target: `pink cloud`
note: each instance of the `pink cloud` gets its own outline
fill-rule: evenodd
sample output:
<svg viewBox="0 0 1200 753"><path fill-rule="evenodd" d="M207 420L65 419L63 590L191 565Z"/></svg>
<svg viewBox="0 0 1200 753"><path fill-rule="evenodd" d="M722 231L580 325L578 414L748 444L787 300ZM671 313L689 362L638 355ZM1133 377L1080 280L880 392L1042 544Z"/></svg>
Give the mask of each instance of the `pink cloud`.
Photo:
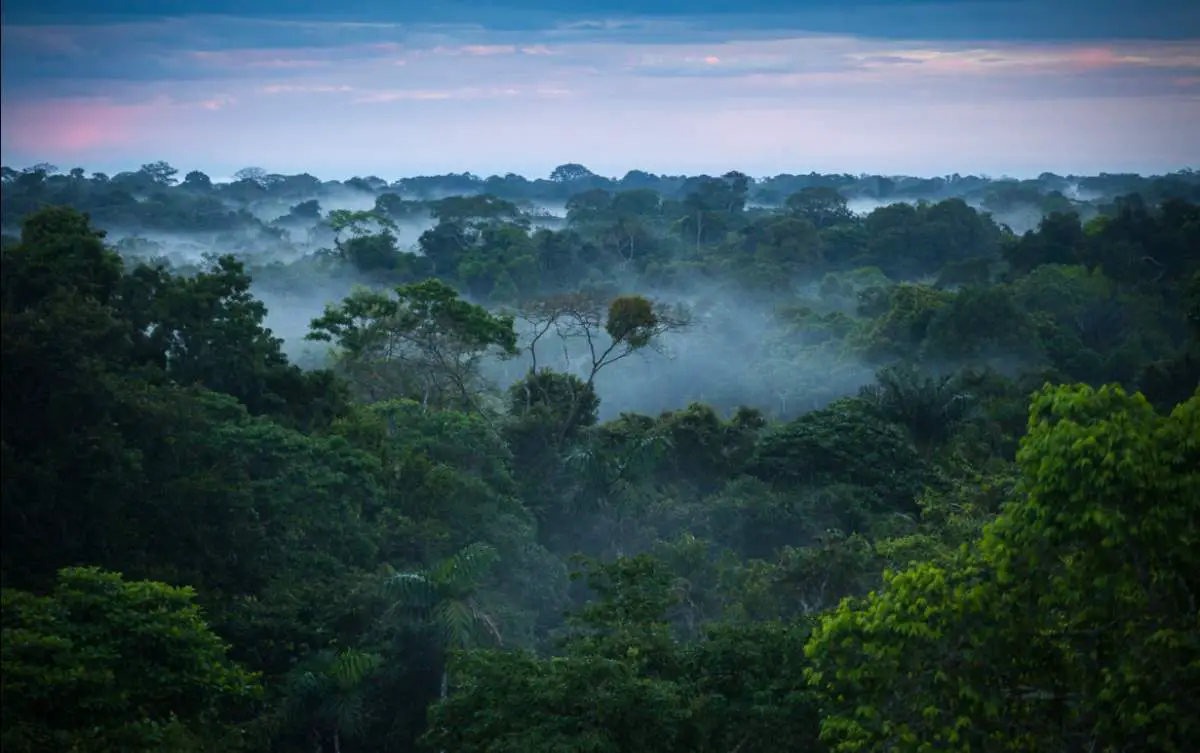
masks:
<svg viewBox="0 0 1200 753"><path fill-rule="evenodd" d="M120 103L98 98L63 98L6 104L0 116L4 124L0 131L4 150L71 157L122 147L143 148L166 135L172 138L184 134L200 109L215 115L227 111L238 103L238 98L226 95L218 95L205 98L179 99L163 96L132 103Z"/></svg>
<svg viewBox="0 0 1200 753"><path fill-rule="evenodd" d="M449 91L423 90L400 90L396 91L380 91L364 94L354 99L355 103L368 104L376 104L401 101L423 101L442 100L454 98L454 93Z"/></svg>
<svg viewBox="0 0 1200 753"><path fill-rule="evenodd" d="M368 92L354 99L354 103L367 104L375 104L404 101L463 100L484 100L514 97L525 95L540 96L562 96L553 89L528 89L512 86L495 86L491 87L467 87L455 89L430 90L426 89L398 90L387 90Z"/></svg>
<svg viewBox="0 0 1200 753"><path fill-rule="evenodd" d="M893 69L938 74L967 75L971 74L988 75L1031 73L1116 70L1126 68L1200 67L1200 54L1195 45L1171 43L1127 44L1107 46L1081 46L1065 44L1055 46L1014 44L962 49L940 49L927 45L914 45L907 48L887 49L863 53L851 53L847 57L867 69Z"/></svg>
<svg viewBox="0 0 1200 753"><path fill-rule="evenodd" d="M130 145L136 142L146 126L161 111L161 105L150 104L130 105L117 105L102 101L76 100L48 100L5 107L3 113L3 139L7 148L40 153L71 155L101 148Z"/></svg>
<svg viewBox="0 0 1200 753"><path fill-rule="evenodd" d="M486 56L508 54L514 54L516 51L516 47L512 45L469 45L461 48L464 53L476 56Z"/></svg>
<svg viewBox="0 0 1200 753"><path fill-rule="evenodd" d="M208 110L219 110L236 104L237 99L232 97L216 97L208 99L202 100L197 104L201 107Z"/></svg>

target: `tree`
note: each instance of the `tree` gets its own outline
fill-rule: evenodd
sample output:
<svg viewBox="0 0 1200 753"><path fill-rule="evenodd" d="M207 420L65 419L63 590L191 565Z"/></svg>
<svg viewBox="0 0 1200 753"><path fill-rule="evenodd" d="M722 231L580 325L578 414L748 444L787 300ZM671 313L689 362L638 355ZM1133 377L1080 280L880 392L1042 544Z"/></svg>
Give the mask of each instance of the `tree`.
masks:
<svg viewBox="0 0 1200 753"><path fill-rule="evenodd" d="M177 182L174 176L178 174L178 170L163 160L141 165L140 172L148 176L156 184L163 186L169 186Z"/></svg>
<svg viewBox="0 0 1200 753"><path fill-rule="evenodd" d="M785 204L788 211L808 219L817 229L823 229L852 221L855 217L848 207L846 198L834 188L825 186L810 186L788 197Z"/></svg>
<svg viewBox="0 0 1200 753"><path fill-rule="evenodd" d="M390 219L380 212L373 210L359 210L337 209L329 212L326 222L339 238L342 231L348 230L352 237L361 237L370 233L374 225L387 230L393 230L397 227Z"/></svg>
<svg viewBox="0 0 1200 753"><path fill-rule="evenodd" d="M927 449L946 441L957 426L967 420L977 400L965 388L962 375L957 373L939 377L922 374L914 364L887 366L876 373L876 383L861 388L860 396L872 412L878 417L907 429L917 445Z"/></svg>
<svg viewBox="0 0 1200 753"><path fill-rule="evenodd" d="M502 645L503 639L495 619L490 615L479 597L480 584L498 560L497 551L489 545L478 543L471 545L425 570L397 573L387 578L384 585L387 592L394 595L393 612L412 615L426 622L434 629L439 645L443 651L454 651L466 649L485 636ZM446 700L449 690L448 668L444 667L441 675L440 698Z"/></svg>
<svg viewBox="0 0 1200 753"><path fill-rule="evenodd" d="M338 304L328 304L324 315L313 320L307 340L333 342L338 348L341 367L361 394L373 401L398 397L413 397L423 404L479 410L476 394L482 387L479 367L486 355L513 356L517 351L513 320L507 316L491 314L483 307L461 300L453 289L439 280L430 279L423 282L397 287L392 295L360 288Z"/></svg>
<svg viewBox="0 0 1200 753"><path fill-rule="evenodd" d="M529 326L531 332L528 350L530 357L530 373L536 374L538 370L538 347L542 340L553 331L565 346L574 343L582 344L587 349L580 369L585 387L579 392L564 420L561 439L569 432L586 400L587 390L593 388L596 376L603 369L648 347L656 347L661 336L684 329L689 323L688 312L682 306L670 307L659 304L641 295L623 295L608 299L599 291L581 291L534 300L522 307L519 315ZM564 348L567 370L572 368L569 352Z"/></svg>
<svg viewBox="0 0 1200 753"><path fill-rule="evenodd" d="M230 704L250 701L259 693L258 678L226 660L226 647L209 628L193 601L195 591L150 581L126 582L120 574L93 568L70 568L60 571L53 591L46 597L6 588L2 592L3 610L2 670L3 704L3 749L17 753L51 750L94 751L110 750L161 751L179 750L184 741L225 736L229 731L222 728Z"/></svg>
<svg viewBox="0 0 1200 753"><path fill-rule="evenodd" d="M1005 259L1018 272L1027 272L1042 264L1069 265L1077 262L1085 242L1085 237L1079 214L1073 212L1052 212L1041 219L1036 231L1028 231L1018 239L1013 239L1005 244L1002 252Z"/></svg>
<svg viewBox="0 0 1200 753"><path fill-rule="evenodd" d="M756 270L767 276L767 282L777 282L788 283L795 274L810 269L822 261L821 238L815 226L803 217L771 217L756 221L742 230L743 246L747 252L747 261L752 260L757 263Z"/></svg>
<svg viewBox="0 0 1200 753"><path fill-rule="evenodd" d="M394 233L398 228L395 222L379 209L365 210L338 209L330 211L325 223L334 233L336 254L364 272L393 269L402 256L397 245L397 239ZM306 203L293 207L293 210L303 207L303 211L311 213L315 209ZM352 236L347 240L343 240L341 233L348 229ZM315 210L319 213L319 205Z"/></svg>
<svg viewBox="0 0 1200 753"><path fill-rule="evenodd" d="M846 601L824 619L805 650L816 664L809 680L824 694L828 715L822 733L837 751L1001 750L1153 750L1171 753L1190 750L1200 732L1200 701L1186 689L1200 682L1200 636L1195 595L1200 589L1200 442L1200 390L1168 416L1158 415L1145 399L1114 387L1046 387L1033 398L1027 434L1018 455L1023 477L1016 498L985 530L980 543L961 549L947 563L925 563L885 577L885 587L860 601Z"/></svg>
<svg viewBox="0 0 1200 753"><path fill-rule="evenodd" d="M570 617L570 628L556 657L540 658L527 651L476 650L460 654L453 667L458 690L432 707L426 744L464 753L585 750L607 753L721 753L744 750L771 753L812 749L816 742L818 714L814 696L803 684L804 659L801 648L808 633L808 624L734 623L713 626L694 644L674 640L669 621L679 602L675 580L661 561L645 555L590 565L585 578L596 599Z"/></svg>
<svg viewBox="0 0 1200 753"><path fill-rule="evenodd" d="M745 175L734 172L720 178L705 176L689 179L683 189L684 197L682 205L686 213L676 221L676 227L685 237L694 238L697 254L704 242L719 239L730 229L735 217L743 213L747 197L749 181Z"/></svg>
<svg viewBox="0 0 1200 753"><path fill-rule="evenodd" d="M431 217L442 223L452 223L463 227L478 230L481 226L504 220L515 220L521 215L520 209L512 202L487 194L464 196L450 196L429 203Z"/></svg>
<svg viewBox="0 0 1200 753"><path fill-rule="evenodd" d="M234 179L238 181L247 181L259 184L260 186L264 185L267 174L266 170L260 167L245 167L234 173Z"/></svg>
<svg viewBox="0 0 1200 753"><path fill-rule="evenodd" d="M186 174L182 184L184 188L197 191L209 191L214 187L210 177L206 174L202 172L193 170Z"/></svg>
<svg viewBox="0 0 1200 753"><path fill-rule="evenodd" d="M395 220L408 219L424 216L428 210L422 202L405 199L399 194L392 192L386 192L378 196L375 201L374 211Z"/></svg>
<svg viewBox="0 0 1200 753"><path fill-rule="evenodd" d="M541 661L528 652L475 651L464 654L454 667L460 691L444 699L433 709L427 743L466 753L489 750L571 750L583 746L590 750L637 753L672 750L686 712L679 688L656 672L678 661L664 615L674 600L668 575L657 562L645 556L598 567L588 573L588 582L601 598L571 619L576 633L566 644L567 657ZM504 709L499 713L481 714L483 708Z"/></svg>
<svg viewBox="0 0 1200 753"><path fill-rule="evenodd" d="M557 183L568 183L590 178L596 175L583 165L576 163L568 163L556 167L550 174L550 180Z"/></svg>
<svg viewBox="0 0 1200 753"><path fill-rule="evenodd" d="M304 661L288 675L282 716L285 723L292 726L308 728L316 742L318 753L323 753L326 739L330 741L334 753L341 753L343 740L356 738L362 734L367 722L365 705L368 682L384 662L380 655L352 649L337 651L327 649L318 652Z"/></svg>
<svg viewBox="0 0 1200 753"><path fill-rule="evenodd" d="M866 402L855 398L842 398L819 410L808 412L763 434L746 469L751 475L781 487L802 487L844 483L872 489L881 509L915 510L915 498L931 480L930 468L905 430L878 416Z"/></svg>
<svg viewBox="0 0 1200 753"><path fill-rule="evenodd" d="M645 189L624 190L614 193L598 188L573 194L566 202L567 218L571 226L598 238L606 247L610 247L624 262L633 262L639 250L644 252L654 247L656 239L651 231L651 222L662 210L662 197L653 190Z"/></svg>
<svg viewBox="0 0 1200 753"><path fill-rule="evenodd" d="M292 206L289 211L289 215L293 217L306 219L317 220L321 219L322 209L319 201L315 199L310 199L298 203Z"/></svg>
<svg viewBox="0 0 1200 753"><path fill-rule="evenodd" d="M527 376L513 384L508 391L510 415L518 419L525 432L536 432L537 428L552 427L556 437L561 430L568 437L587 427L595 425L598 417L599 399L593 387L576 376L543 369L538 371L530 371Z"/></svg>
<svg viewBox="0 0 1200 753"><path fill-rule="evenodd" d="M318 416L305 409L322 405L333 408L340 392L328 382L328 372L303 371L290 363L282 350L283 341L263 326L268 309L250 293L251 280L243 263L230 256L206 259L207 264L192 276L172 275L159 267L137 266L123 280L121 310L136 334L132 339L180 385L199 385L237 397L253 414L298 420L303 426Z"/></svg>

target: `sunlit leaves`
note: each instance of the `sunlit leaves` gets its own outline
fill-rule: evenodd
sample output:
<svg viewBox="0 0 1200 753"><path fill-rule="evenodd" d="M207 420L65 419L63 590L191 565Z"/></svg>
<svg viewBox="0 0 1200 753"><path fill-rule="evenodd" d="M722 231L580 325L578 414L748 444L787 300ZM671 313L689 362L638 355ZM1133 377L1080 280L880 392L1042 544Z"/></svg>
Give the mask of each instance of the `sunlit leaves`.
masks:
<svg viewBox="0 0 1200 753"><path fill-rule="evenodd" d="M3 744L5 751L80 750L168 751L179 734L212 734L229 703L245 704L258 692L257 678L225 659L226 646L212 633L193 601L194 591L149 581L124 581L120 575L94 568L73 568L60 571L54 590L46 597L9 589L3 589L2 683L3 687Z"/></svg>
<svg viewBox="0 0 1200 753"><path fill-rule="evenodd" d="M1005 508L977 545L963 548L954 559L938 565L922 564L888 577L885 587L860 603L846 602L825 619L806 650L817 664L810 679L825 694L830 712L823 724L824 735L839 751L965 750L1126 750L1187 751L1198 730L1196 700L1185 690L1200 680L1200 651L1196 604L1200 511L1200 392L1168 417L1156 414L1144 399L1111 387L1100 390L1060 387L1036 395L1019 458L1024 476L1019 499Z"/></svg>

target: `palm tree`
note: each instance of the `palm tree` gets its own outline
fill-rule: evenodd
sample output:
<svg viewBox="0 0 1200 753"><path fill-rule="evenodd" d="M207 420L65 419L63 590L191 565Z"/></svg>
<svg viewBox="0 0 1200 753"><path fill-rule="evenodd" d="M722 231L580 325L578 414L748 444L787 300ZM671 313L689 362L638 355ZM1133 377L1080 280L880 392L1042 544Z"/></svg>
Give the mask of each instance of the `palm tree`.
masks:
<svg viewBox="0 0 1200 753"><path fill-rule="evenodd" d="M443 651L467 649L483 637L490 637L498 644L502 643L502 637L494 619L484 608L478 597L478 590L482 580L498 559L497 551L487 544L475 543L424 570L398 573L386 578L385 589L396 599L390 611L406 613L428 623L436 630ZM448 673L444 663L441 675L440 698L444 700L448 694Z"/></svg>
<svg viewBox="0 0 1200 753"><path fill-rule="evenodd" d="M663 461L672 446L671 438L664 433L656 431L640 432L635 430L622 436L593 436L591 440L571 449L565 456L565 466L577 481L571 514L586 517L600 513L603 522L611 524L616 530L610 530L607 546L615 556L622 556L627 548L630 528L636 527L648 501L645 483ZM588 525L594 524L589 518Z"/></svg>
<svg viewBox="0 0 1200 753"><path fill-rule="evenodd" d="M283 713L285 721L293 725L308 724L316 738L318 751L323 751L326 738L331 740L334 753L341 753L341 743L344 738L353 738L362 730L366 717L365 708L366 682L382 664L382 658L378 655L351 649L341 651L325 650L316 653L288 676Z"/></svg>
<svg viewBox="0 0 1200 753"><path fill-rule="evenodd" d="M885 367L876 373L876 383L862 388L859 396L874 414L882 419L906 428L918 446L928 448L945 441L956 427L969 418L976 404L976 397L966 390L961 372L941 377L924 374L914 365L906 364Z"/></svg>

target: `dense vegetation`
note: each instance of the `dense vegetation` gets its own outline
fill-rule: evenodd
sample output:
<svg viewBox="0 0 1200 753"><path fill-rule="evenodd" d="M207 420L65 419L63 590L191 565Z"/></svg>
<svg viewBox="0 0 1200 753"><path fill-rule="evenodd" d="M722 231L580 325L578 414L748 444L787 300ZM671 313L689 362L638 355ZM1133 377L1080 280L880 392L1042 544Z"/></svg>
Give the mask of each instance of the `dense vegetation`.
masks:
<svg viewBox="0 0 1200 753"><path fill-rule="evenodd" d="M665 177L633 172L616 182L566 164L546 180L465 175L333 183L248 169L228 184L154 163L118 176L4 167L2 299L2 739L4 751L375 751L661 753L812 751L1195 751L1200 732L1200 177L1186 171L1167 176L1040 177L1037 181L865 176ZM266 299L308 300L307 357L268 329ZM608 392L621 385L658 403L648 412L603 413ZM674 358L712 345L707 369L667 372ZM996 219L1019 208L1034 214L1027 230Z"/></svg>

